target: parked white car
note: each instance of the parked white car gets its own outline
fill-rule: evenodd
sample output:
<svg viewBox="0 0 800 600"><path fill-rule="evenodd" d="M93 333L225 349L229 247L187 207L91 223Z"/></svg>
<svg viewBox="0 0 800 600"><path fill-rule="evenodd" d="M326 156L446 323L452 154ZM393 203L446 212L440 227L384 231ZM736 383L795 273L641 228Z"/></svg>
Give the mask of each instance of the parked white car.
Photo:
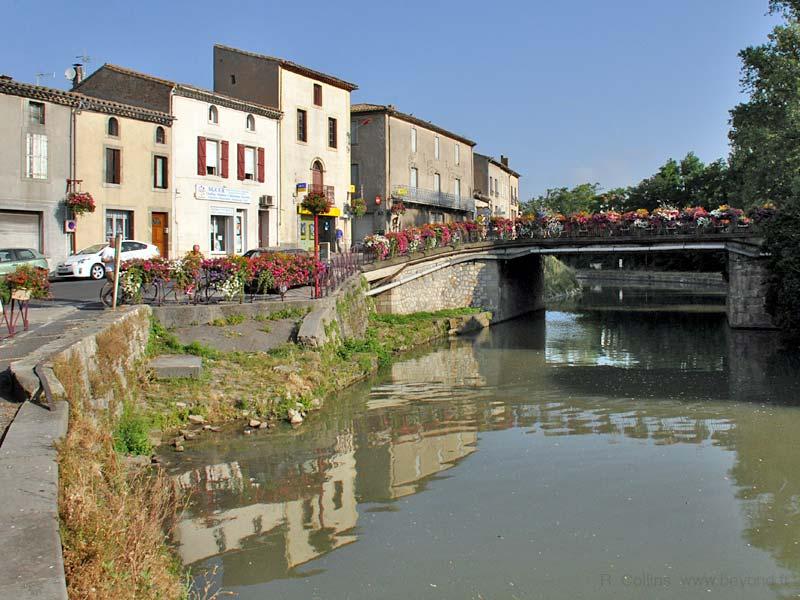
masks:
<svg viewBox="0 0 800 600"><path fill-rule="evenodd" d="M69 257L64 261L58 264L56 271L58 276L88 277L97 280L104 278L105 274L105 267L102 260L103 251L110 246L105 243L92 245ZM121 260L140 259L147 259L159 256L159 250L155 245L133 240L124 240L121 244ZM113 257L114 251L111 247L109 254Z"/></svg>

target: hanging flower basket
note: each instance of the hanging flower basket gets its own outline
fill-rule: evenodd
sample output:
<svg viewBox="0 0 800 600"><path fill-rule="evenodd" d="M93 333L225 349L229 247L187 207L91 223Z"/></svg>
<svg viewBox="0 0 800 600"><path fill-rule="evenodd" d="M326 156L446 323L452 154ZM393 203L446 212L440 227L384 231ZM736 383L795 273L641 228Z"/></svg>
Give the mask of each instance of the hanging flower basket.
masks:
<svg viewBox="0 0 800 600"><path fill-rule="evenodd" d="M67 208L73 211L76 215L80 215L84 213L93 213L95 210L95 203L90 193L86 192L72 192L67 195L66 202Z"/></svg>
<svg viewBox="0 0 800 600"><path fill-rule="evenodd" d="M392 214L397 216L405 214L406 208L402 201L397 201L392 203L391 212Z"/></svg>
<svg viewBox="0 0 800 600"><path fill-rule="evenodd" d="M366 201L362 198L351 199L350 206L350 211L353 217L360 217L366 214Z"/></svg>
<svg viewBox="0 0 800 600"><path fill-rule="evenodd" d="M329 211L332 204L326 195L314 192L307 195L303 200L300 207L313 215L317 215L325 213Z"/></svg>

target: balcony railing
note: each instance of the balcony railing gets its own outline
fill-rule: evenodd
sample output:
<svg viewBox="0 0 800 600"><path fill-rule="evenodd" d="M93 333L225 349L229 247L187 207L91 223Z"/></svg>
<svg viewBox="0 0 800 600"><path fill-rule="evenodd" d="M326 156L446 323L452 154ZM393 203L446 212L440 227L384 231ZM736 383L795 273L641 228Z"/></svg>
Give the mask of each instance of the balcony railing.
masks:
<svg viewBox="0 0 800 600"><path fill-rule="evenodd" d="M308 187L308 193L311 194L312 193L324 195L331 203L335 202L335 195L334 186L321 185L315 184L310 184Z"/></svg>
<svg viewBox="0 0 800 600"><path fill-rule="evenodd" d="M434 190L430 190L408 186L394 186L392 190L392 198L406 202L420 204L461 211L470 212L474 212L475 208L474 200L466 197Z"/></svg>

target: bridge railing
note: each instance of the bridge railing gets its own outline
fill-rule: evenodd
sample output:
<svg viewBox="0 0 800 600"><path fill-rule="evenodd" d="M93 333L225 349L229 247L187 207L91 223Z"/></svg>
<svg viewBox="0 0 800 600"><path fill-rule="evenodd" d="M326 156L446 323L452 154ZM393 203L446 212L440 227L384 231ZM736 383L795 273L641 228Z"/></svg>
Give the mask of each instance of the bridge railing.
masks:
<svg viewBox="0 0 800 600"><path fill-rule="evenodd" d="M755 221L749 220L702 224L674 221L636 226L631 223L588 223L582 224L567 222L546 223L524 221L514 222L508 219L498 223L489 222L482 226L472 222L429 225L380 235L367 236L357 249L366 254L365 262L371 262L424 252L437 248L454 247L467 243L537 240L547 241L564 240L582 240L586 242L609 243L616 240L662 241L669 237L703 239L724 236L745 238L759 236L759 226Z"/></svg>

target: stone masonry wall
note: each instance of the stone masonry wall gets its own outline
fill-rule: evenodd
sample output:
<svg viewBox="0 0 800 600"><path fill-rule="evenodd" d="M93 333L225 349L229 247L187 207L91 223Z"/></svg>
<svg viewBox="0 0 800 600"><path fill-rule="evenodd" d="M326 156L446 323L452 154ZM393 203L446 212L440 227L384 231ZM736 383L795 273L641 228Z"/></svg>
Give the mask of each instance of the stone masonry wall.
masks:
<svg viewBox="0 0 800 600"><path fill-rule="evenodd" d="M736 328L775 329L771 318L766 309L766 292L769 273L765 259L751 258L730 252L728 263L729 286L727 300L727 314L729 326Z"/></svg>
<svg viewBox="0 0 800 600"><path fill-rule="evenodd" d="M505 320L543 308L542 295L543 284L541 259L537 254L506 261L490 259L482 259L450 265L391 289L375 297L377 312L395 314L406 314L422 311L434 311L451 308L476 307L491 311L493 315L493 322Z"/></svg>

